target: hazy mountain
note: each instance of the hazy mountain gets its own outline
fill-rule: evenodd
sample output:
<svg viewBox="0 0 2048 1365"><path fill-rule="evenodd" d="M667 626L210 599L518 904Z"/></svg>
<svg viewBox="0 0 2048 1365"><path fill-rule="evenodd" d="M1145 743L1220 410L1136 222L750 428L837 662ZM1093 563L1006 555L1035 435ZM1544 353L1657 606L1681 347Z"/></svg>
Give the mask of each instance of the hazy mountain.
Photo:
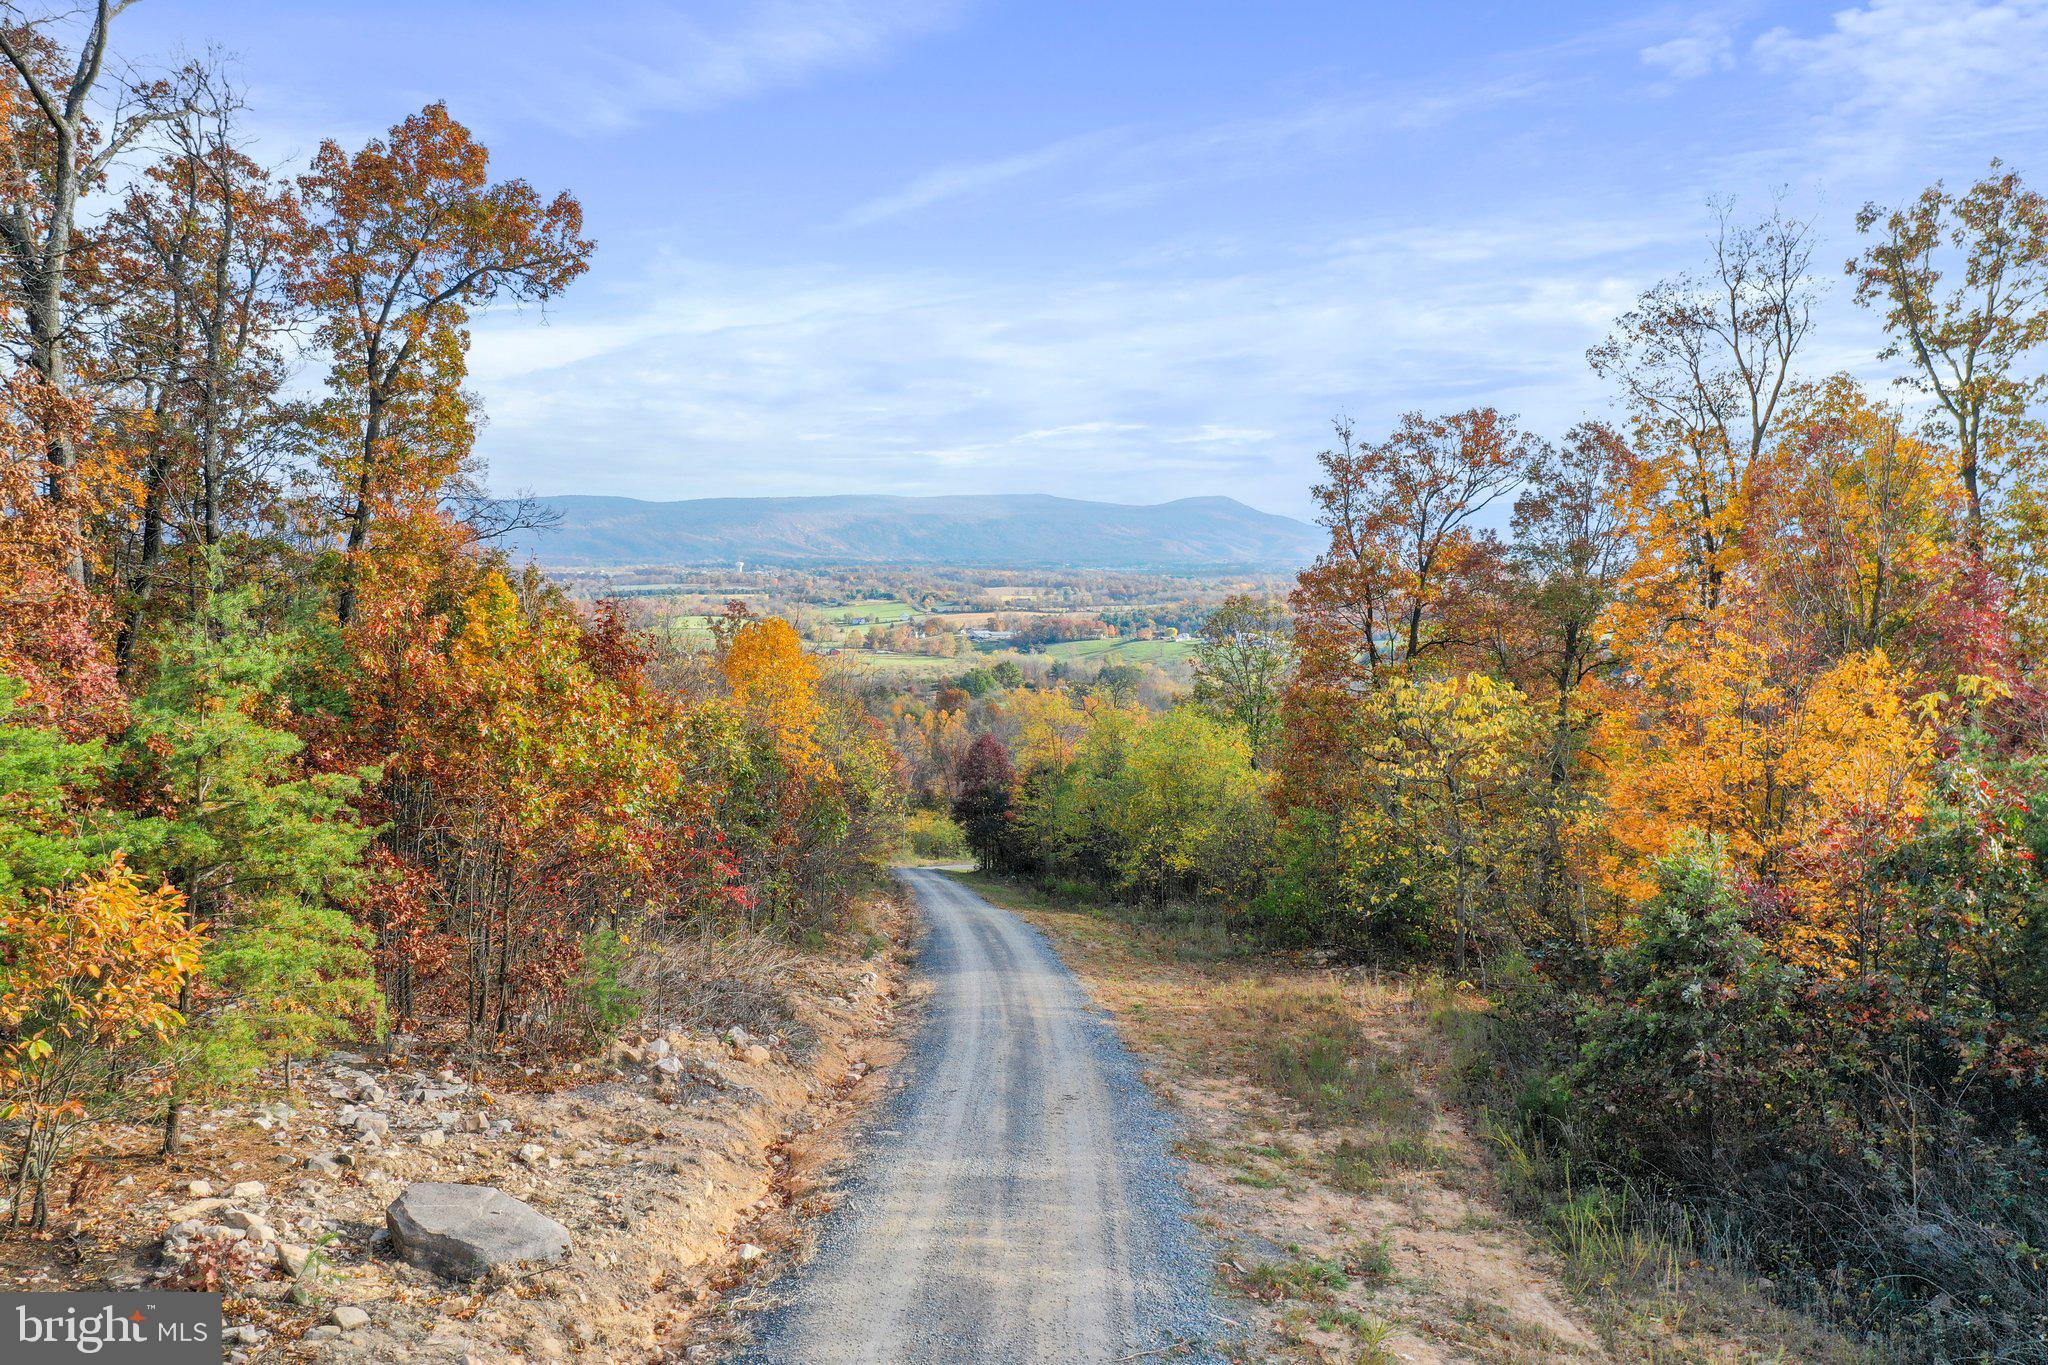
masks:
<svg viewBox="0 0 2048 1365"><path fill-rule="evenodd" d="M1309 562L1323 545L1323 537L1308 523L1256 510L1227 497L1195 497L1154 505L1124 505L1040 495L854 496L706 499L658 503L620 497L570 495L538 499L561 519L549 530L524 534L513 550L555 568L722 564L742 560L763 565L881 563L1016 567L1069 567L1185 569L1229 567L1291 569Z"/></svg>

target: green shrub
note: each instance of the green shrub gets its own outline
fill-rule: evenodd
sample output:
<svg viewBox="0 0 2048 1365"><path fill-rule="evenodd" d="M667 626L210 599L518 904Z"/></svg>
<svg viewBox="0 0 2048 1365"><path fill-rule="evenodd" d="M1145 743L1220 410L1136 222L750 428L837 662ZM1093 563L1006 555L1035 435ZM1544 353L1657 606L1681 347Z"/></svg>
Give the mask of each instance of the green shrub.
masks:
<svg viewBox="0 0 2048 1365"><path fill-rule="evenodd" d="M629 937L613 929L600 929L585 935L581 944L581 962L572 987L575 1017L581 1030L592 1042L604 1042L616 1036L640 1014L641 994L626 984L627 971L636 953Z"/></svg>
<svg viewBox="0 0 2048 1365"><path fill-rule="evenodd" d="M948 814L934 810L917 810L908 815L905 827L908 846L913 855L923 859L957 861L971 857L971 851L964 831Z"/></svg>

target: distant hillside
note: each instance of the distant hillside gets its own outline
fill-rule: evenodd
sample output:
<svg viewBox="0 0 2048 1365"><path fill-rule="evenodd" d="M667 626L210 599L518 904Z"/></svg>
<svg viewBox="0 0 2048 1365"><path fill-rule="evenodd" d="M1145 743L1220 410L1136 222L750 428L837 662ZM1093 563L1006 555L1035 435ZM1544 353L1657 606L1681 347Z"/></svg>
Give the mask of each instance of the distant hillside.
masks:
<svg viewBox="0 0 2048 1365"><path fill-rule="evenodd" d="M766 565L885 563L1007 567L1061 567L1133 569L1296 568L1310 561L1322 546L1321 535L1305 522L1256 510L1227 497L1195 497L1154 505L1125 505L1034 495L788 497L648 502L629 498L573 495L538 499L561 518L553 529L524 535L513 550L554 568L721 564L741 560Z"/></svg>

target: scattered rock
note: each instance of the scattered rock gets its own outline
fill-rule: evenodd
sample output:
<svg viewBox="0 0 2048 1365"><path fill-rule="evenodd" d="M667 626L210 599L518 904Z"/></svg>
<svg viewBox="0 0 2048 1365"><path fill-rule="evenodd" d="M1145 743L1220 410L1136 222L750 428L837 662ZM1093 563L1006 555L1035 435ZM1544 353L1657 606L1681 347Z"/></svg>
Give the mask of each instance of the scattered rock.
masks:
<svg viewBox="0 0 2048 1365"><path fill-rule="evenodd" d="M326 1155L316 1155L306 1159L305 1167L314 1173L337 1178L343 1173L344 1168L343 1163L334 1156Z"/></svg>
<svg viewBox="0 0 2048 1365"><path fill-rule="evenodd" d="M170 1211L167 1217L173 1224L201 1218L225 1208L228 1202L225 1198L209 1197L198 1199Z"/></svg>
<svg viewBox="0 0 2048 1365"><path fill-rule="evenodd" d="M405 1262L450 1278L471 1280L498 1266L530 1262L550 1264L566 1259L571 1244L567 1229L516 1198L488 1186L424 1182L411 1185L387 1209L387 1222L394 1247Z"/></svg>
<svg viewBox="0 0 2048 1365"><path fill-rule="evenodd" d="M741 1246L738 1253L738 1258L741 1264L750 1264L760 1259L765 1253L763 1248L753 1243L746 1243Z"/></svg>
<svg viewBox="0 0 2048 1365"><path fill-rule="evenodd" d="M194 1199L204 1199L213 1196L214 1188L210 1181L201 1179L190 1182L186 1188L189 1196Z"/></svg>
<svg viewBox="0 0 2048 1365"><path fill-rule="evenodd" d="M225 1222L230 1227L247 1233L252 1240L266 1243L276 1241L276 1234L266 1218L253 1212L237 1208L231 1208L224 1215Z"/></svg>
<svg viewBox="0 0 2048 1365"><path fill-rule="evenodd" d="M310 1248L292 1243L278 1242L275 1251L279 1267L285 1274L295 1279L303 1275L311 1261L312 1252Z"/></svg>
<svg viewBox="0 0 2048 1365"><path fill-rule="evenodd" d="M522 1163L531 1166L538 1165L545 1155L545 1150L540 1144L529 1143L524 1145L519 1149L518 1158Z"/></svg>
<svg viewBox="0 0 2048 1365"><path fill-rule="evenodd" d="M456 1125L457 1131L465 1133L485 1133L489 1128L489 1120L481 1113L472 1111L461 1114Z"/></svg>
<svg viewBox="0 0 2048 1365"><path fill-rule="evenodd" d="M253 1200L263 1198L267 1192L265 1184L258 1181L246 1181L235 1184L229 1193L232 1198L240 1200Z"/></svg>
<svg viewBox="0 0 2048 1365"><path fill-rule="evenodd" d="M437 1128L426 1130L419 1134L418 1141L419 1145L430 1148L439 1147L445 1144L448 1135L442 1130Z"/></svg>
<svg viewBox="0 0 2048 1365"><path fill-rule="evenodd" d="M758 1066L768 1064L772 1059L772 1054L767 1048L757 1044L747 1046L741 1050L739 1055L747 1064Z"/></svg>
<svg viewBox="0 0 2048 1365"><path fill-rule="evenodd" d="M368 1313L361 1308L351 1305L341 1305L333 1309L330 1315L331 1323L343 1331L352 1331L366 1326L370 1320Z"/></svg>
<svg viewBox="0 0 2048 1365"><path fill-rule="evenodd" d="M380 1143L389 1135L390 1123L388 1118L378 1113L363 1111L354 1115L352 1125L362 1141Z"/></svg>

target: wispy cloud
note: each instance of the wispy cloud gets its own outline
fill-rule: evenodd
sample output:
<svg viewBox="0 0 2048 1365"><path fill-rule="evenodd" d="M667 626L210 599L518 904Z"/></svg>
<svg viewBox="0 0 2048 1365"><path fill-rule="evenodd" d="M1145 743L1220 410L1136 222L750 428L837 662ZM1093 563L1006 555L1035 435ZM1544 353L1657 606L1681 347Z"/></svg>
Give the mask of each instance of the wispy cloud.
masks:
<svg viewBox="0 0 2048 1365"><path fill-rule="evenodd" d="M1638 55L1644 64L1663 71L1674 81L1692 81L1735 66L1734 39L1731 20L1727 16L1711 13L1700 13L1691 19L1684 32L1667 40L1644 47Z"/></svg>
<svg viewBox="0 0 2048 1365"><path fill-rule="evenodd" d="M1018 154L986 161L945 166L918 176L900 190L865 201L846 214L845 222L852 226L866 226L919 211L948 201L981 193L1060 165L1115 143L1121 135L1115 130L1103 130L1067 138Z"/></svg>
<svg viewBox="0 0 2048 1365"><path fill-rule="evenodd" d="M1911 152L1921 158L1953 143L2001 138L2010 141L2048 129L2048 109L2040 97L2040 73L2048 63L2048 0L1874 0L1833 13L1830 28L1807 35L1782 26L1765 32L1753 44L1753 54L1765 74L1784 78L1815 99L1805 154L1837 174L1884 166Z"/></svg>
<svg viewBox="0 0 2048 1365"><path fill-rule="evenodd" d="M1359 97L1319 100L1271 114L1182 129L1104 128L1066 137L1026 151L983 161L953 163L919 175L899 189L862 202L844 217L849 226L862 226L904 217L950 202L991 195L1016 181L1069 168L1077 171L1079 183L1049 196L1050 201L1099 211L1132 208L1173 187L1194 181L1211 184L1272 171L1278 159L1331 152L1366 138L1402 136L1445 126L1460 118L1536 98L1552 87L1548 80L1528 72Z"/></svg>
<svg viewBox="0 0 2048 1365"><path fill-rule="evenodd" d="M485 446L501 485L683 496L719 491L766 493L890 486L910 491L1073 490L1143 502L1190 491L1230 493L1255 504L1299 511L1329 414L1342 406L1373 422L1407 407L1495 402L1560 430L1599 398L1578 357L1625 302L1635 282L1618 274L1510 249L1511 221L1472 226L1497 249L1445 258L1425 232L1340 241L1198 274L1129 275L1113 260L1096 269L993 280L952 271L742 270L692 262L649 284L632 318L585 325L563 317L538 341L507 319L479 331L471 367L492 413ZM1633 228L1554 218L1519 226L1528 237L1633 242Z"/></svg>
<svg viewBox="0 0 2048 1365"><path fill-rule="evenodd" d="M625 126L652 112L701 109L800 83L818 72L874 62L898 44L952 23L963 8L956 0L761 0L745 5L662 4L600 9L581 21L581 66L589 78L567 91L566 113L582 123L599 126Z"/></svg>

